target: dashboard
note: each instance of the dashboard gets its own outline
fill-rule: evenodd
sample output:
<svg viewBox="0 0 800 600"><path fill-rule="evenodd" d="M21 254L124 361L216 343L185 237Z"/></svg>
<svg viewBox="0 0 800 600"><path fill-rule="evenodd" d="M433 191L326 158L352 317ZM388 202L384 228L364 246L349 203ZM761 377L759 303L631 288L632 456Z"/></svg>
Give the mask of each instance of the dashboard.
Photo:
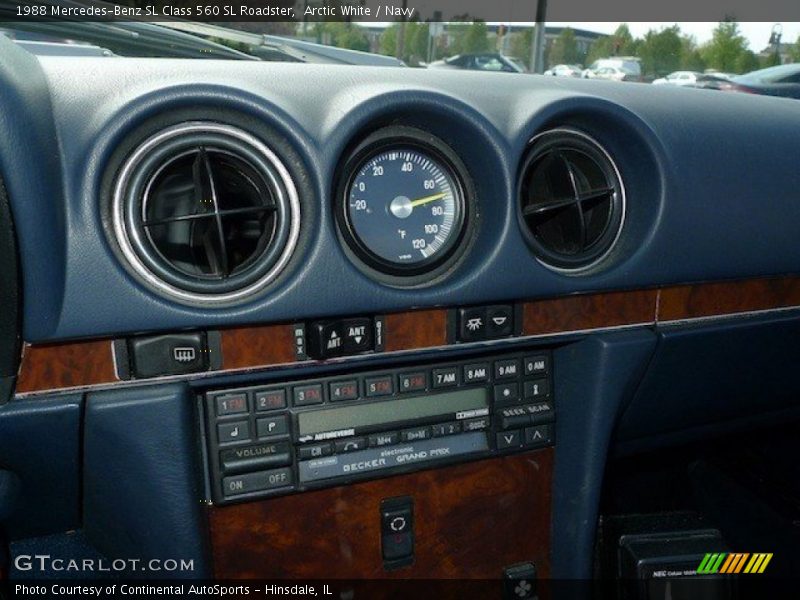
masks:
<svg viewBox="0 0 800 600"><path fill-rule="evenodd" d="M0 209L0 244L16 242L0 261L6 281L4 304L20 308L1 325L3 392L0 473L13 473L14 502L0 495L0 519L12 541L78 529L105 555L192 556L203 574L220 578L340 576L347 577L495 578L517 563L535 564L541 577L589 578L595 532L596 521L606 458L684 439L794 409L798 384L791 375L800 304L799 104L794 100L606 82L429 70L150 59L33 57L0 39ZM35 452L19 441L44 428L50 433ZM330 531L317 536L311 514L327 520Z"/></svg>
<svg viewBox="0 0 800 600"><path fill-rule="evenodd" d="M188 72L180 61L117 61L112 70L104 60L46 58L37 77L26 85L30 93L50 90L51 99L40 107L53 112L38 116L34 102L26 113L35 124L25 139L49 124L38 144L4 156L9 187L24 213L18 219L23 263L25 292L37 301L26 305L25 338L32 342L148 330L288 320L292 318L394 311L406 308L552 296L607 289L653 287L673 283L791 273L798 253L789 216L796 210L790 191L796 183L791 149L796 132L789 125L798 107L788 101L765 112L759 106L771 100L727 96L721 100L692 92L662 93L644 86L620 91L613 84L506 80L501 91L477 85L482 76L471 73L407 72L400 87L391 78L392 71L301 67L316 86L309 90L289 65L248 65L205 62ZM121 261L104 226L104 178L116 165L114 153L135 146L152 130L165 129L179 121L221 121L268 140L291 176L298 195L297 242L289 260L267 290L244 301L203 308L154 292ZM352 243L340 243L350 229L336 225L336 179L348 174L341 164L372 133L392 124L410 127L435 137L455 151L474 189L463 197L475 204L470 233L459 240L460 263L444 277L426 277L410 288L365 271L363 260L352 260ZM545 131L564 127L584 132L614 157L628 200L620 239L601 267L575 277L546 267L532 251L519 224L516 199L521 167L532 138ZM56 138L61 158L36 155ZM26 186L31 165L38 164L41 183ZM747 211L746 224L732 222L731 212ZM746 151L755 145L775 149L767 156ZM41 195L39 188L60 181L64 184ZM126 311L120 312L114 298L126 296ZM737 127L731 127L726 110L739 115ZM769 198L771 211L762 210L762 198Z"/></svg>

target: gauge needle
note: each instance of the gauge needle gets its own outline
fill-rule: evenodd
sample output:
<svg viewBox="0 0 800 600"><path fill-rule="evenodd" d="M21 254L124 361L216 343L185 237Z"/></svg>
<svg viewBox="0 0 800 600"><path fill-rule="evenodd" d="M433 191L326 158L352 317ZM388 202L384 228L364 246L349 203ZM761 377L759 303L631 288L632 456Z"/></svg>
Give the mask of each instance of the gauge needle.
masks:
<svg viewBox="0 0 800 600"><path fill-rule="evenodd" d="M412 208L423 205L427 203L435 201L440 199L447 195L446 191L428 196L419 198L414 200L409 203Z"/></svg>

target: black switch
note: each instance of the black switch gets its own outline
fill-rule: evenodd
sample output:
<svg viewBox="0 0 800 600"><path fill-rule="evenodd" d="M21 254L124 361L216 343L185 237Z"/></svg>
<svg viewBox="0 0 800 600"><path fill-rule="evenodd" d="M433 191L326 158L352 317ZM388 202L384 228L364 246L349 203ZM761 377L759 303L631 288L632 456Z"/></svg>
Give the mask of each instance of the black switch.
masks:
<svg viewBox="0 0 800 600"><path fill-rule="evenodd" d="M405 533L383 535L383 558L388 569L400 567L411 563L413 559L413 535L410 531Z"/></svg>
<svg viewBox="0 0 800 600"><path fill-rule="evenodd" d="M146 378L169 375L177 375L205 371L209 370L209 356L205 333L185 333L133 338L128 341L132 370L136 378Z"/></svg>
<svg viewBox="0 0 800 600"><path fill-rule="evenodd" d="M340 321L334 321L326 322L318 321L310 324L307 329L307 354L312 357L319 360L339 356L344 353L344 338L342 324Z"/></svg>
<svg viewBox="0 0 800 600"><path fill-rule="evenodd" d="M504 571L503 577L504 585L504 600L526 600L536 597L537 585L537 574L535 565L532 563L521 563L507 568Z"/></svg>
<svg viewBox="0 0 800 600"><path fill-rule="evenodd" d="M486 312L485 308L479 307L477 308L465 308L459 309L458 317L459 321L459 341L466 342L479 341L486 338Z"/></svg>
<svg viewBox="0 0 800 600"><path fill-rule="evenodd" d="M382 537L382 555L384 562L384 567L389 570L412 564L413 560L414 546L413 519L413 506L411 498L407 497L385 499L381 504L380 514Z"/></svg>
<svg viewBox="0 0 800 600"><path fill-rule="evenodd" d="M486 312L487 329L486 330L488 338L496 338L509 336L513 334L514 330L514 313L512 305L496 305L487 307Z"/></svg>
<svg viewBox="0 0 800 600"><path fill-rule="evenodd" d="M343 353L350 354L369 351L373 349L373 326L372 319L368 318L355 318L342 321L341 326L344 340L343 345Z"/></svg>

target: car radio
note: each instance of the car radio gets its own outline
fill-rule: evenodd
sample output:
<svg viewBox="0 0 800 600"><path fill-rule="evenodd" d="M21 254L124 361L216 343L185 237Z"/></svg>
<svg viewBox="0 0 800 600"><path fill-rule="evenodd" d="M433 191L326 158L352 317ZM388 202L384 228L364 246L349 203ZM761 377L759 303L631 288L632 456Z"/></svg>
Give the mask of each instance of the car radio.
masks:
<svg viewBox="0 0 800 600"><path fill-rule="evenodd" d="M213 502L220 504L273 495L291 493L494 455L553 445L555 413L551 377L551 354L545 350L464 360L424 366L398 368L233 389L209 390L203 396Z"/></svg>

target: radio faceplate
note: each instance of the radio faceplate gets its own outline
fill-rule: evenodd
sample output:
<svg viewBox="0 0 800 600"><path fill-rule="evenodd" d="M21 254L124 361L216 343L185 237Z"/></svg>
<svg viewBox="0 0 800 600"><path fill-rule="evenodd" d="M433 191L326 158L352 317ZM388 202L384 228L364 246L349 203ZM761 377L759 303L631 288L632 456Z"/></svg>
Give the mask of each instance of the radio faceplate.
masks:
<svg viewBox="0 0 800 600"><path fill-rule="evenodd" d="M203 396L213 503L224 504L274 495L286 494L469 460L553 445L555 413L551 373L551 354L547 349L421 366L404 367L231 389L208 390Z"/></svg>

